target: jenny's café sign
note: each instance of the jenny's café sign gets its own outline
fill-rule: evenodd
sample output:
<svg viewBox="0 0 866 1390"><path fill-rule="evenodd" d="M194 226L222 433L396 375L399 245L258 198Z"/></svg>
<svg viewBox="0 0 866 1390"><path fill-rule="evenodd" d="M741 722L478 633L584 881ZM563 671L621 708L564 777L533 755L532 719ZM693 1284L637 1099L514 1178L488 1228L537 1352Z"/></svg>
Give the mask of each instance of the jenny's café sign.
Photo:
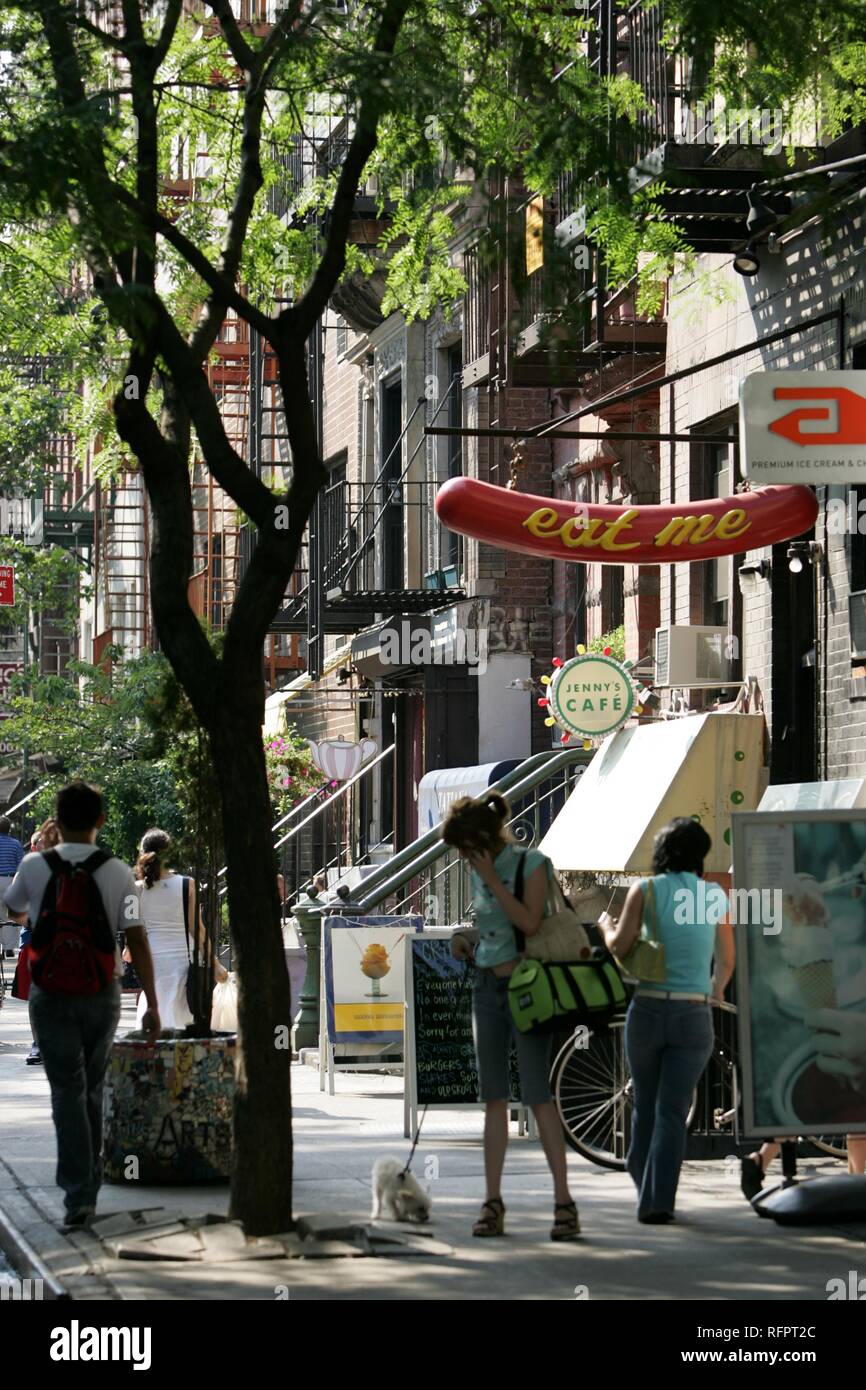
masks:
<svg viewBox="0 0 866 1390"><path fill-rule="evenodd" d="M743 472L754 484L843 483L866 479L866 371L779 371L755 373L743 379L740 390L740 435Z"/></svg>
<svg viewBox="0 0 866 1390"><path fill-rule="evenodd" d="M632 683L627 671L617 661L602 655L587 654L578 656L562 665L556 673L548 689L549 710L556 722L570 732L586 736L597 736L607 734L624 722L632 710L634 699Z"/></svg>
<svg viewBox="0 0 866 1390"><path fill-rule="evenodd" d="M14 567L3 565L0 568L0 606L13 606L15 601Z"/></svg>

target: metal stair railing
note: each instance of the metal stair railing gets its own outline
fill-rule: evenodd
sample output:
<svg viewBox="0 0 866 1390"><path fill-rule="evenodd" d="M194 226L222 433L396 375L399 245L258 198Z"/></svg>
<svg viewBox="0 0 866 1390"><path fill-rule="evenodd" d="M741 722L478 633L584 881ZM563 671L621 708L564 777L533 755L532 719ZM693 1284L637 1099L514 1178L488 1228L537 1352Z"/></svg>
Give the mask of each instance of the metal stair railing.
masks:
<svg viewBox="0 0 866 1390"><path fill-rule="evenodd" d="M423 907L425 919L446 917L451 921L462 921L468 904L468 867L455 851L443 843L438 825L423 835L364 880L362 893L318 910L328 912L367 914L391 897L397 900L397 910L405 912ZM518 843L533 844L549 825L564 803L589 760L585 750L574 748L559 752L538 754L526 760L487 789L507 796L512 803L521 802L536 792L532 800L515 811L509 824ZM427 874L439 860L444 861L437 873ZM433 894L429 890L434 883L444 891Z"/></svg>

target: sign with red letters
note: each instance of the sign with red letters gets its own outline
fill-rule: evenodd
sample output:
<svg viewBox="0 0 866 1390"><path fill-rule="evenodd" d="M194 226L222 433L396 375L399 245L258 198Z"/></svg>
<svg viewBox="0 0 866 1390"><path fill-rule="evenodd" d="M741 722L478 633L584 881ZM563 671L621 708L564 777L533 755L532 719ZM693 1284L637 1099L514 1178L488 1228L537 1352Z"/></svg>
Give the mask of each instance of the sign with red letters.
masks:
<svg viewBox="0 0 866 1390"><path fill-rule="evenodd" d="M866 371L780 371L755 373L743 379L740 391L740 432L742 469L753 484L816 484L853 483L866 478Z"/></svg>
<svg viewBox="0 0 866 1390"><path fill-rule="evenodd" d="M13 606L15 601L15 580L14 567L3 565L0 568L0 606Z"/></svg>

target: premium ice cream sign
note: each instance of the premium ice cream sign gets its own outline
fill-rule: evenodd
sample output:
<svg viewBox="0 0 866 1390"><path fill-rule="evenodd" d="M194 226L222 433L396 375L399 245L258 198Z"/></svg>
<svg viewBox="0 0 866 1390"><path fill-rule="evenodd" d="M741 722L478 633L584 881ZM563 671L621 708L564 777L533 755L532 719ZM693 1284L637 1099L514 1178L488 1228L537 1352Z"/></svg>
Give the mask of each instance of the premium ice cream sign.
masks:
<svg viewBox="0 0 866 1390"><path fill-rule="evenodd" d="M743 380L740 390L740 431L742 464L749 479L757 483L827 483L852 482L866 477L866 371L812 372L782 371L753 374Z"/></svg>
<svg viewBox="0 0 866 1390"><path fill-rule="evenodd" d="M819 510L814 494L805 486L767 487L729 497L671 504L626 507L600 504L578 504L526 494L459 476L445 483L436 496L436 512L441 522L450 529L501 548L561 560L642 565L699 561L734 554L797 537L812 528Z"/></svg>
<svg viewBox="0 0 866 1390"><path fill-rule="evenodd" d="M587 654L564 663L557 671L548 688L549 711L557 723L570 732L588 737L609 733L627 718L633 708L634 694L631 680L626 670L610 657Z"/></svg>

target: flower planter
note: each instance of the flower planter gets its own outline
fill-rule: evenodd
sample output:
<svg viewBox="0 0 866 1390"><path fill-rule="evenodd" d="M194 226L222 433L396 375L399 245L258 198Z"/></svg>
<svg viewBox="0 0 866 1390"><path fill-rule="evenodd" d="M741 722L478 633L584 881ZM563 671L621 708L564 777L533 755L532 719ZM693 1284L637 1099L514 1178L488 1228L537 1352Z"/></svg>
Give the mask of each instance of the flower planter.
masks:
<svg viewBox="0 0 866 1390"><path fill-rule="evenodd" d="M231 1127L235 1077L236 1034L220 1033L208 1038L188 1038L178 1032L149 1044L140 1036L130 1035L114 1043L105 1079L104 1106L104 1174L106 1181L149 1185L201 1183L225 1181L230 1177L232 1152Z"/></svg>

